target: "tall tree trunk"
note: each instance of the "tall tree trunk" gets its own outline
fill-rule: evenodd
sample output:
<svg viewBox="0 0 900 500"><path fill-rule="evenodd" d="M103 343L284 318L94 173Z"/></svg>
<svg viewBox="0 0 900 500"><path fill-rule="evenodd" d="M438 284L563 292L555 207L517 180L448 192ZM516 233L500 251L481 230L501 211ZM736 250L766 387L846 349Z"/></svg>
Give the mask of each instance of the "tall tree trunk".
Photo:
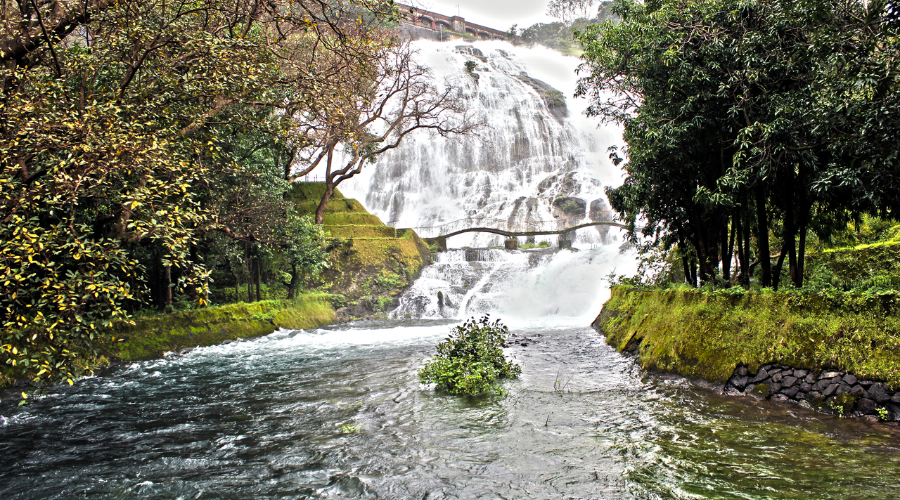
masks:
<svg viewBox="0 0 900 500"><path fill-rule="evenodd" d="M789 265L789 274L792 284L796 282L797 264L795 240L796 232L795 214L794 212L795 200L793 172L791 172L785 189L784 199L785 203L784 232L783 236L785 245L786 246Z"/></svg>
<svg viewBox="0 0 900 500"><path fill-rule="evenodd" d="M253 290L252 285L253 280L252 269L252 261L247 260L247 271L248 279L246 288L248 300L248 304L254 302Z"/></svg>
<svg viewBox="0 0 900 500"><path fill-rule="evenodd" d="M769 231L768 218L766 210L766 205L765 188L761 184L757 186L756 199L757 224L758 228L757 235L758 256L762 271L761 284L764 288L772 285L772 271L770 257L768 229Z"/></svg>
<svg viewBox="0 0 900 500"><path fill-rule="evenodd" d="M786 240L783 244L776 264L773 270L773 277L772 288L777 291L779 287L781 275L783 264L785 257L789 251L789 242Z"/></svg>
<svg viewBox="0 0 900 500"><path fill-rule="evenodd" d="M255 278L256 300L262 300L261 292L260 290L261 272L260 267L261 269L260 260L256 258L255 263L255 271L256 273Z"/></svg>
<svg viewBox="0 0 900 500"><path fill-rule="evenodd" d="M321 225L323 222L325 209L329 201L333 194L335 187L330 179L326 178L326 189L318 206L316 211L315 218L315 223Z"/></svg>
<svg viewBox="0 0 900 500"><path fill-rule="evenodd" d="M171 265L165 265L164 268L165 300L166 309L170 309L172 306L172 296Z"/></svg>
<svg viewBox="0 0 900 500"><path fill-rule="evenodd" d="M747 207L744 212L746 218L742 228L744 232L744 248L745 254L742 266L743 277L745 286L749 287L750 283L751 271L752 250L751 246L752 224L749 207Z"/></svg>
<svg viewBox="0 0 900 500"><path fill-rule="evenodd" d="M291 280L288 286L288 291L287 298L291 299L295 298L295 292L299 274L296 265L292 264Z"/></svg>
<svg viewBox="0 0 900 500"><path fill-rule="evenodd" d="M795 285L798 289L802 287L805 279L804 272L806 239L807 227L805 223L800 227L799 236L799 244L797 260L797 276L795 279Z"/></svg>
<svg viewBox="0 0 900 500"><path fill-rule="evenodd" d="M732 219L730 230L730 237L728 236L728 229L727 218L726 220L726 224L723 229L723 238L722 265L723 279L727 282L731 282L731 263L734 250L735 234L735 221Z"/></svg>

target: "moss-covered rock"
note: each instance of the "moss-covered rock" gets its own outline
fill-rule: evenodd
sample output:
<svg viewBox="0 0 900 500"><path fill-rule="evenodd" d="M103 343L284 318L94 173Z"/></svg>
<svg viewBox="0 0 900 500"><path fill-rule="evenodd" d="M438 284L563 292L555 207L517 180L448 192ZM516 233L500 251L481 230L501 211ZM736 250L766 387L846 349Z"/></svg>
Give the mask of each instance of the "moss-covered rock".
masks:
<svg viewBox="0 0 900 500"><path fill-rule="evenodd" d="M900 306L896 295L865 297L855 300L815 295L756 293L735 294L711 293L685 288L665 290L638 290L618 285L593 325L606 335L609 343L620 351L636 349L642 367L723 383L732 375L737 365L743 363L754 373L765 363L778 363L794 367L818 371L827 367L843 370L861 378L884 381L893 389L900 389Z"/></svg>

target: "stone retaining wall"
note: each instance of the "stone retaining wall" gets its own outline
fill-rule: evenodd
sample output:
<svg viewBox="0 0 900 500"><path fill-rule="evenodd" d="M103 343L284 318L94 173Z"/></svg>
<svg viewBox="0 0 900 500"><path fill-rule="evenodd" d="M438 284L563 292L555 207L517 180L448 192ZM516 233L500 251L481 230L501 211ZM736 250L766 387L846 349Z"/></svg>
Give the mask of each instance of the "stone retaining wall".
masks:
<svg viewBox="0 0 900 500"><path fill-rule="evenodd" d="M747 395L778 401L794 402L802 406L845 416L876 416L880 419L895 422L900 421L900 391L891 391L887 385L881 382L859 379L853 374L838 370L824 370L818 373L804 369L799 369L777 364L762 365L754 375L746 365L739 364L724 386L724 393L731 395Z"/></svg>

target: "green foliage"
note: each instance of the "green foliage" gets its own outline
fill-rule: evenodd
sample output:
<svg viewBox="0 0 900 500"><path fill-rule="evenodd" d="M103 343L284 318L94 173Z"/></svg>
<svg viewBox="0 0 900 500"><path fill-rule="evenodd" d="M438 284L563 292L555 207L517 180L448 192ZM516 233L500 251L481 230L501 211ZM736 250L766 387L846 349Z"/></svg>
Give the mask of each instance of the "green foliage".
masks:
<svg viewBox="0 0 900 500"><path fill-rule="evenodd" d="M375 308L378 311L385 312L393 306L395 302L394 298L386 296L382 296L377 298Z"/></svg>
<svg viewBox="0 0 900 500"><path fill-rule="evenodd" d="M686 281L692 283L731 279L729 265L737 255L740 282L748 287L756 260L762 285L778 288L784 266L795 287L802 287L806 238L811 231L824 236L862 213L896 216L899 203L900 166L896 136L900 128L900 117L895 111L900 94L897 23L888 22L887 2L796 0L713 0L700 2L616 0L614 10L622 22L589 26L575 35L586 50L578 94L592 99L589 113L624 125L625 151L612 150L612 159L628 172L623 186L607 190L611 205L629 226L633 242L647 236L666 249L678 246Z"/></svg>
<svg viewBox="0 0 900 500"><path fill-rule="evenodd" d="M473 317L452 330L450 336L438 345L436 356L427 362L419 374L422 383L436 383L439 388L456 395L504 394L497 380L517 378L521 370L519 366L505 358L502 349L509 333L508 328L497 320L490 322L489 317L485 316L477 320Z"/></svg>
<svg viewBox="0 0 900 500"><path fill-rule="evenodd" d="M374 278L374 281L376 285L384 289L396 289L404 286L406 283L402 276L394 273L386 272Z"/></svg>

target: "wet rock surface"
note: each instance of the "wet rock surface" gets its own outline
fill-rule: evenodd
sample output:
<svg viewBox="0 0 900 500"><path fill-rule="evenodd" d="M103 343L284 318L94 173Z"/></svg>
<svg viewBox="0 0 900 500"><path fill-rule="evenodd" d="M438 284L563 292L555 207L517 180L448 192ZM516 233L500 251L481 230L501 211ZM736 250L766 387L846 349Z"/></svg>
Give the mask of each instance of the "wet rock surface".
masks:
<svg viewBox="0 0 900 500"><path fill-rule="evenodd" d="M818 373L804 369L799 369L777 364L765 364L753 374L745 364L739 364L723 388L725 394L747 396L785 402L791 402L822 411L843 416L874 416L880 419L892 422L900 422L900 391L893 391L883 382L859 379L856 375L844 371L827 369Z"/></svg>

